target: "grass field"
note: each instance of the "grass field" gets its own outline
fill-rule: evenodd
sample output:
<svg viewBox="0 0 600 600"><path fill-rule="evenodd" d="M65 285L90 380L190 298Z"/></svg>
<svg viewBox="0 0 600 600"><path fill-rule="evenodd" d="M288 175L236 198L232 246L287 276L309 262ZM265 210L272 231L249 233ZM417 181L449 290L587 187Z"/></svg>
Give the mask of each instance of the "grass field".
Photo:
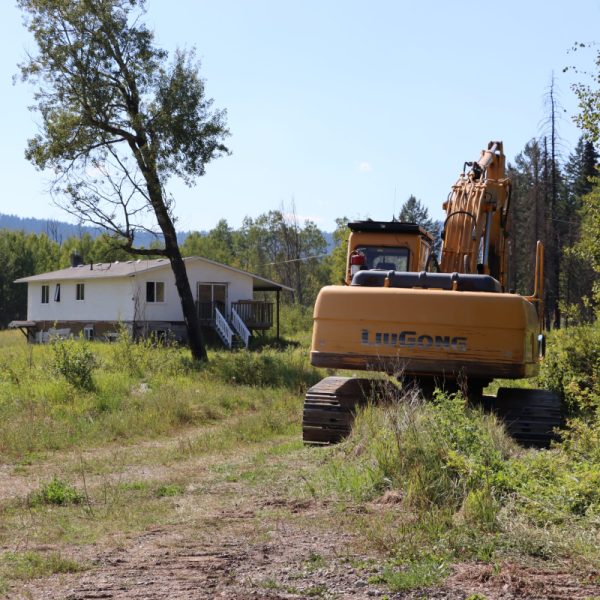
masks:
<svg viewBox="0 0 600 600"><path fill-rule="evenodd" d="M597 594L600 565L600 454L596 421L576 421L564 443L546 451L526 451L517 447L493 418L465 408L462 398L441 396L428 405L409 395L399 404L364 409L348 442L332 448L304 448L300 430L303 391L325 374L308 365L306 341L283 350L266 347L256 352L211 352L209 365L193 366L187 350L134 343L125 337L112 345L71 341L45 346L27 345L19 333L0 331L0 589L7 595L25 589L34 597L43 586L90 576L101 569L97 552L126 548L158 528L168 538L176 533L214 545L227 533L249 549L294 532L293 542L287 541L290 565L296 561L304 582L300 587L290 570L248 575L246 585L299 596L338 597L323 573L352 568L353 578L382 595L417 589L464 585L488 598L508 565L536 569L535 573L559 572L591 598ZM490 566L490 581L453 583L462 564ZM314 544L332 539L329 555ZM337 540L344 539L343 554Z"/></svg>

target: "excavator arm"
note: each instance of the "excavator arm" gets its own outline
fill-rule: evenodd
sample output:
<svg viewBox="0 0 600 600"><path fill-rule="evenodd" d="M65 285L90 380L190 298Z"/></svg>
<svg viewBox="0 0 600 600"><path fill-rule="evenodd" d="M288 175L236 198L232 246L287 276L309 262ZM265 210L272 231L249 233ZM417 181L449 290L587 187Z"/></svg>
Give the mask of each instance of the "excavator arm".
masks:
<svg viewBox="0 0 600 600"><path fill-rule="evenodd" d="M446 215L442 236L443 241L440 271L448 273L485 274L490 275L499 281L504 290L506 286L506 240L508 233L508 219L511 190L511 181L505 175L505 158L501 141L491 141L476 162L466 163L463 170L443 207Z"/></svg>

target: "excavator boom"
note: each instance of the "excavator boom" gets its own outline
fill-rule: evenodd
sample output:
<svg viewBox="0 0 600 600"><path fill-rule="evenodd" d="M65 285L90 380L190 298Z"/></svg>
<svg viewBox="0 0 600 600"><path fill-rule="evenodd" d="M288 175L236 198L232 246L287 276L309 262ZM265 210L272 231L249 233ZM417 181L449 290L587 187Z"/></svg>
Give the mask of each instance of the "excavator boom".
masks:
<svg viewBox="0 0 600 600"><path fill-rule="evenodd" d="M505 241L508 234L508 220L511 190L510 180L505 177L505 159L502 142L489 142L487 150L483 150L478 161L466 164L443 207L446 213L443 231L443 244L440 268L441 272L475 273L488 274L498 280L504 290L506 286L506 246Z"/></svg>

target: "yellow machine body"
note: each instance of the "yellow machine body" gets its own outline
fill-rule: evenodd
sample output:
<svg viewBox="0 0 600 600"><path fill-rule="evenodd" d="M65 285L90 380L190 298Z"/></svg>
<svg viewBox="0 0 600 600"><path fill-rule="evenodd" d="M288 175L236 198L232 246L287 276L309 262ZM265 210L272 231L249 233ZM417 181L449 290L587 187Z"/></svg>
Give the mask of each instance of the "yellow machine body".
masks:
<svg viewBox="0 0 600 600"><path fill-rule="evenodd" d="M532 377L538 372L538 317L534 305L523 297L515 294L458 291L434 289L408 289L385 287L329 286L321 290L315 306L311 358L311 363L319 367L384 371L402 375L458 378L462 375L479 379Z"/></svg>
<svg viewBox="0 0 600 600"><path fill-rule="evenodd" d="M349 224L350 230L345 286L328 286L321 290L315 304L311 363L319 367L374 370L418 376L457 378L463 375L481 380L532 377L538 372L543 252L538 248L535 295L528 297L506 292L506 263L511 183L504 175L505 161L501 142L490 142L477 161L464 164L471 168L460 175L443 207L446 213L440 264L434 266L431 234L415 223L364 221Z"/></svg>

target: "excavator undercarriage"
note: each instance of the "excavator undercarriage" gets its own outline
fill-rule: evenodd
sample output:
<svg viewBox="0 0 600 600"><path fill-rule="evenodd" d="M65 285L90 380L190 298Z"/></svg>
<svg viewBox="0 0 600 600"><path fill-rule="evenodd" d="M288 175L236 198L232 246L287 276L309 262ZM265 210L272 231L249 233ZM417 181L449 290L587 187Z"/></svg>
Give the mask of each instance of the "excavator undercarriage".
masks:
<svg viewBox="0 0 600 600"><path fill-rule="evenodd" d="M356 411L370 402L390 404L403 401L402 391L391 383L380 379L329 376L310 388L306 394L303 415L303 440L308 445L326 445L338 443L350 434ZM496 396L468 394L468 400L471 405L480 407L483 411L493 413L502 421L508 434L519 444L526 447L548 447L552 441L557 439L557 432L563 423L560 397L556 394L546 390L519 388L499 388ZM421 381L423 394L426 398L435 386L434 380ZM415 388L411 383L410 390Z"/></svg>

